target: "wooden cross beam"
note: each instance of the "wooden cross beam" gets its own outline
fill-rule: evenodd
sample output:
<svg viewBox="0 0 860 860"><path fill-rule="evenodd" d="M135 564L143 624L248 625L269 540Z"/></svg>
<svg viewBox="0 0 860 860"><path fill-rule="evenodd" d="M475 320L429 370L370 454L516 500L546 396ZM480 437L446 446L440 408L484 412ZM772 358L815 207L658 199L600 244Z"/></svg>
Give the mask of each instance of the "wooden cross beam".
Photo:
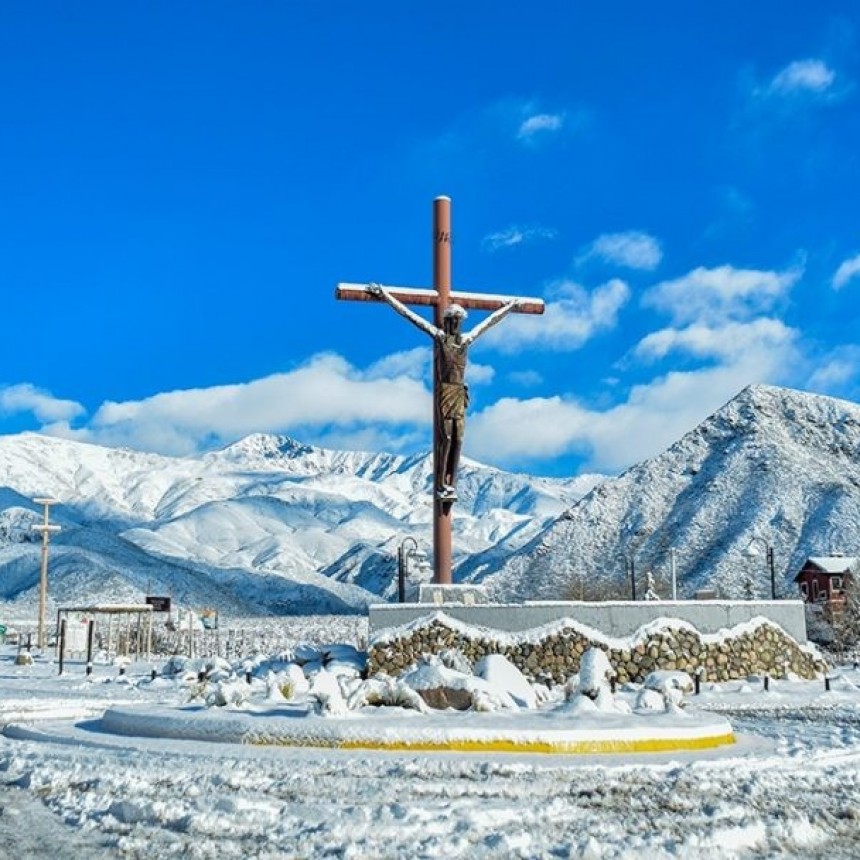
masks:
<svg viewBox="0 0 860 860"><path fill-rule="evenodd" d="M384 292L403 305L432 306L434 310L434 323L437 330L443 330L446 310L454 304L466 309L509 313L544 314L544 302L539 299L455 291L451 290L451 199L443 196L433 201L433 289L406 287L383 287ZM442 390L440 383L442 363L446 360L438 337L434 342L434 530L433 534L434 582L438 584L452 584L452 498L441 498L437 493L436 478L440 473L440 454ZM349 301L386 301L377 285L366 284L340 283L336 289L336 298ZM406 314L410 312L401 307L400 312ZM413 321L420 322L413 314Z"/></svg>

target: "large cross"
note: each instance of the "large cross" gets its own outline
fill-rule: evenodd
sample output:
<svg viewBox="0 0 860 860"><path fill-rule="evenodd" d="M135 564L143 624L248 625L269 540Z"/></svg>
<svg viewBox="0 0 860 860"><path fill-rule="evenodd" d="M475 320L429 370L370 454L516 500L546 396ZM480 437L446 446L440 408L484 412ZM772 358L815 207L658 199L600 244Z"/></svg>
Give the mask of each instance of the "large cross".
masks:
<svg viewBox="0 0 860 860"><path fill-rule="evenodd" d="M517 302L510 312L533 314L543 314L544 302L539 299L451 291L451 198L442 196L433 200L433 289L405 287L385 287L386 292L405 305L433 306L435 327L442 330L446 309L453 303L465 308L485 311L497 311L513 302ZM434 558L434 582L438 584L450 584L452 580L452 501L439 497L434 486L433 554ZM434 340L434 477L439 473L440 406L441 388L439 383L441 354L439 342ZM339 283L336 290L336 298L351 301L382 301L372 284Z"/></svg>

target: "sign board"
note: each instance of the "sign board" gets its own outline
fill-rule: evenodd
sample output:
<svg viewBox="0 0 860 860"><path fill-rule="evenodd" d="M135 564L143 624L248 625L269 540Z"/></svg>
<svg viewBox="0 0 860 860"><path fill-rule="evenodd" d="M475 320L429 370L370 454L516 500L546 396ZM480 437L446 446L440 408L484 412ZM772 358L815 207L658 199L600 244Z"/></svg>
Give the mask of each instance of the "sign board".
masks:
<svg viewBox="0 0 860 860"><path fill-rule="evenodd" d="M65 634L65 649L67 653L78 652L82 653L86 651L87 645L88 619L67 619Z"/></svg>
<svg viewBox="0 0 860 860"><path fill-rule="evenodd" d="M145 604L152 606L154 612L171 612L171 597L167 596L145 596Z"/></svg>
<svg viewBox="0 0 860 860"><path fill-rule="evenodd" d="M218 614L217 610L211 609L206 609L202 611L201 616L200 616L203 628L206 630L214 630L218 629Z"/></svg>

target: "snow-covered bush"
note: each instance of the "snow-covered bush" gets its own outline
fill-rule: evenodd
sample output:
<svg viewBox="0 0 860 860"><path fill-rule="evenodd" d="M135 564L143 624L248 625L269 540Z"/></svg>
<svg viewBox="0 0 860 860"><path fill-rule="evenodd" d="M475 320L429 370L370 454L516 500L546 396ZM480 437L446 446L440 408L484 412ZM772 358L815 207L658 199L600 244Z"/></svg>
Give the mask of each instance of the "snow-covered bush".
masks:
<svg viewBox="0 0 860 860"><path fill-rule="evenodd" d="M425 713L430 710L424 701L418 693L402 681L383 674L379 674L373 678L361 682L351 693L348 700L348 705L351 710L356 710L366 706L384 706L401 707Z"/></svg>
<svg viewBox="0 0 860 860"><path fill-rule="evenodd" d="M610 679L614 677L615 673L605 652L598 648L589 648L582 655L579 674L568 681L568 698L578 695L582 695L596 701L603 690L610 692Z"/></svg>
<svg viewBox="0 0 860 860"><path fill-rule="evenodd" d="M630 709L627 704L613 695L610 680L616 675L605 652L597 648L590 648L583 653L580 664L580 673L569 680L565 688L566 703L565 709L573 714L594 712L619 713L629 713Z"/></svg>
<svg viewBox="0 0 860 860"><path fill-rule="evenodd" d="M656 690L643 688L637 695L634 706L634 710L638 712L665 712L667 708L666 698L661 692Z"/></svg>
<svg viewBox="0 0 860 860"><path fill-rule="evenodd" d="M289 663L282 672L277 675L282 681L281 691L286 699L290 699L296 696L304 695L310 689L310 685L301 667L294 663Z"/></svg>
<svg viewBox="0 0 860 860"><path fill-rule="evenodd" d="M468 658L460 651L456 649L445 649L439 652L438 657L442 664L448 668L466 675L477 674Z"/></svg>
<svg viewBox="0 0 860 860"><path fill-rule="evenodd" d="M248 698L250 687L243 681L236 680L228 681L217 682L214 686L204 684L205 690L205 702L208 707L240 706L244 705Z"/></svg>
<svg viewBox="0 0 860 860"><path fill-rule="evenodd" d="M684 672L664 670L651 672L644 680L643 688L637 696L635 707L638 710L655 711L676 710L683 706L684 695L692 692L694 688L694 682L691 676Z"/></svg>
<svg viewBox="0 0 860 860"><path fill-rule="evenodd" d="M332 716L342 716L348 712L348 707L340 687L337 676L322 669L314 674L309 693L309 698L316 712L321 715Z"/></svg>

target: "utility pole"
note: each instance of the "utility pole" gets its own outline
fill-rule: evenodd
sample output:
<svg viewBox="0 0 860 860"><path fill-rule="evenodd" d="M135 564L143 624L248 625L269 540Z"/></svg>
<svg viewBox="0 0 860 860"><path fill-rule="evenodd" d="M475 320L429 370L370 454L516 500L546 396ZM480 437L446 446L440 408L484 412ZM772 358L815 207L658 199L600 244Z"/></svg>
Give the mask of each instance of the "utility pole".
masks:
<svg viewBox="0 0 860 860"><path fill-rule="evenodd" d="M50 498L37 498L33 500L34 504L43 505L43 522L32 526L32 530L41 532L42 538L41 561L38 618L37 643L40 651L44 652L46 645L45 616L46 614L47 594L48 548L50 534L60 532L60 526L49 523L50 511L50 505L57 504L57 500Z"/></svg>

